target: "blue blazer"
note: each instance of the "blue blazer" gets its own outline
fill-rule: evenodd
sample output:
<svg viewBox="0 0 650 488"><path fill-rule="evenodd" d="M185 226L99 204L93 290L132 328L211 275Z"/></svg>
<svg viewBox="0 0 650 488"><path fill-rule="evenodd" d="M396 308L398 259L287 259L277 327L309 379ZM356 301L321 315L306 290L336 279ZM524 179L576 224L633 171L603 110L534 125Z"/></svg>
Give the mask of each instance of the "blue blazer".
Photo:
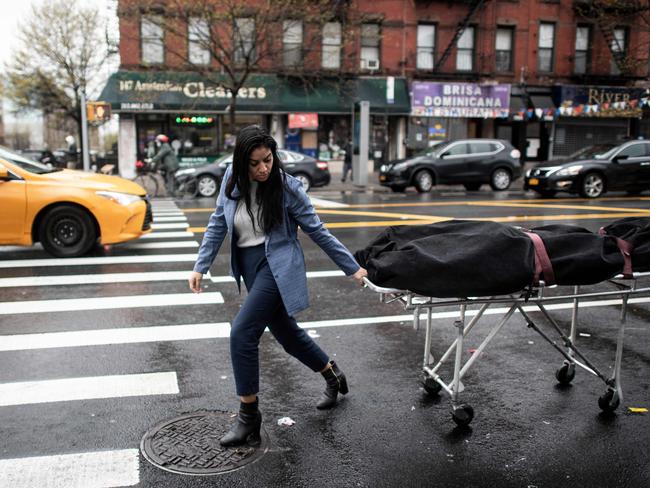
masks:
<svg viewBox="0 0 650 488"><path fill-rule="evenodd" d="M298 226L323 250L347 276L354 274L360 267L350 252L326 229L316 213L309 198L296 178L286 174L286 185L284 189L284 224L276 226L265 238L265 254L287 312L291 316L307 308L309 304L305 262L303 253L297 235ZM227 198L225 194L226 183L232 172L232 166L225 173L217 200L216 210L211 216L202 241L194 268L195 272L206 273L213 262L227 233L231 235L231 272L240 290L241 274L237 264L236 254L238 249L233 238L234 228L234 216L238 201ZM239 191L235 185L232 194L233 198L240 196Z"/></svg>

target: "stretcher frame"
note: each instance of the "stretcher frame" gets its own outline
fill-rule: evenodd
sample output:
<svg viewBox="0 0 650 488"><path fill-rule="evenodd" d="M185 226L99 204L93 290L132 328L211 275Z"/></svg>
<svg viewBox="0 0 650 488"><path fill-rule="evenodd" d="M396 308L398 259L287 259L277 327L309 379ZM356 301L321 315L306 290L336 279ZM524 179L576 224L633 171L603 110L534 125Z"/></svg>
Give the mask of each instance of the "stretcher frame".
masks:
<svg viewBox="0 0 650 488"><path fill-rule="evenodd" d="M620 377L623 352L627 307L630 297L650 293L650 286L638 287L638 280L650 276L650 272L633 273L631 277L620 275L601 283L611 283L617 290L581 292L581 286L572 286L572 294L548 295L546 290L567 287L545 286L542 280L538 286L530 287L517 294L487 297L472 297L452 299L437 299L433 297L420 295L410 291L381 287L364 278L365 285L373 291L379 293L381 303L400 302L406 310L413 312L413 328L419 331L421 320L421 313L425 313L425 335L422 385L428 394L436 395L442 390L451 397L452 417L458 426L468 426L474 416L473 406L460 402L460 394L465 388L461 380L480 357L485 349L515 312L519 311L527 324L564 357L564 364L555 372L558 382L566 385L572 381L578 367L601 379L607 387L606 391L598 400L599 407L605 412L612 413L624 399ZM613 374L608 378L577 346L579 304L583 299L603 300L614 297L622 299ZM432 309L458 305L460 314L453 324L457 331L456 338L436 363L432 351ZM495 304L505 304L508 310L498 319L482 342L463 364L463 351L464 339L476 325L489 307ZM548 303L565 301L572 300L570 332L566 335L544 305ZM530 311L523 308L532 304L559 336L561 344L549 337L530 316ZM455 351L453 379L447 383L438 372L443 365ZM468 305L480 305L474 316L466 323Z"/></svg>

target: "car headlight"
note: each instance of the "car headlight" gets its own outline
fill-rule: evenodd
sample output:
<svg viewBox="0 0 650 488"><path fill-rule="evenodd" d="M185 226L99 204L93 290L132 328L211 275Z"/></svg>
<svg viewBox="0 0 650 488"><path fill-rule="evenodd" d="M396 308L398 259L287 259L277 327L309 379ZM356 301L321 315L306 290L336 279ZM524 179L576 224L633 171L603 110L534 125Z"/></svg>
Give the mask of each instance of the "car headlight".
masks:
<svg viewBox="0 0 650 488"><path fill-rule="evenodd" d="M384 165L386 164L380 166L380 172L385 173L387 170L388 172L388 165Z"/></svg>
<svg viewBox="0 0 650 488"><path fill-rule="evenodd" d="M574 176L578 174L582 169L584 165L574 165L561 169L557 171L556 176Z"/></svg>
<svg viewBox="0 0 650 488"><path fill-rule="evenodd" d="M141 196L130 194L117 192L105 191L97 191L96 194L105 198L113 201L121 205L127 206L133 203L141 200Z"/></svg>
<svg viewBox="0 0 650 488"><path fill-rule="evenodd" d="M528 178L530 177L532 170L530 169L528 169L525 174L525 177Z"/></svg>
<svg viewBox="0 0 650 488"><path fill-rule="evenodd" d="M185 175L196 173L196 168L187 168L185 169L181 169L176 171L175 174L176 176L180 176Z"/></svg>

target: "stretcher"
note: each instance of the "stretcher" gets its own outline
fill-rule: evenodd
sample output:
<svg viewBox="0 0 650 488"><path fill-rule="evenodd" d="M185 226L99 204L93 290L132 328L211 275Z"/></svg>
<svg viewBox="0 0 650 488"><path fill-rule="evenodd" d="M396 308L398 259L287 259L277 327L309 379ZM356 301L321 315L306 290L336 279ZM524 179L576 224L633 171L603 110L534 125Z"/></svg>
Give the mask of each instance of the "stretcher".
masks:
<svg viewBox="0 0 650 488"><path fill-rule="evenodd" d="M564 357L563 363L557 370L555 375L558 382L567 386L575 377L576 368L580 368L602 380L606 387L605 393L598 398L598 405L605 412L613 412L623 400L621 377L626 316L628 301L632 296L650 294L650 286L641 287L642 280L650 276L650 272L619 275L607 281L608 287L602 291L583 291L581 286L564 287L546 286L543 281L516 294L486 297L472 297L445 299L419 295L410 291L381 287L364 278L367 288L380 294L380 303L400 302L407 311L413 311L413 328L419 330L423 315L426 323L422 369L422 385L427 394L437 395L442 391L450 396L453 421L460 426L468 426L474 418L474 408L469 404L461 401L461 394L464 390L463 378L515 312L519 312L528 326L538 334ZM577 347L579 304L586 299L597 301L619 297L621 305L613 373L609 377L603 368L599 368ZM458 317L452 322L456 330L456 338L436 362L432 352L433 334L432 314L434 309L451 306L458 307ZM463 363L464 341L492 305L502 305L505 310L481 343ZM545 304L569 301L571 305L571 316L570 331L566 335ZM443 378L440 369L453 356L453 376L451 380ZM545 321L545 328L558 336L560 341L554 340L548 332L541 328ZM531 311L540 312L539 319L531 317Z"/></svg>

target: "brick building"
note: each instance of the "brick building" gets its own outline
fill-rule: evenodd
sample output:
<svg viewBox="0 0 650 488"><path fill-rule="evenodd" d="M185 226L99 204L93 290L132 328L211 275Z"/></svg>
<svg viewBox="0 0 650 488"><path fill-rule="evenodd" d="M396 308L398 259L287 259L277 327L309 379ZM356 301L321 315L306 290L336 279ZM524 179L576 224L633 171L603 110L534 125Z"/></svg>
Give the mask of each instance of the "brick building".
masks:
<svg viewBox="0 0 650 488"><path fill-rule="evenodd" d="M325 158L336 157L337 150L356 130L358 101L371 101L371 155L377 164L423 148L436 139L462 137L497 137L510 140L531 160L566 154L592 142L650 135L650 123L643 117L649 105L650 28L641 17L625 10L605 11L592 0L332 0L327 14L316 19L305 14L274 17L278 34L262 41L271 54L259 60L244 86L237 92L235 125L229 121L230 94L219 81L224 71L215 54L202 43L201 35L235 37L242 46L232 57L236 62L255 37L254 12L270 2L241 2L247 7L231 22L238 30L223 31L208 25L210 16L183 17L161 8L144 8L143 0L119 0L121 69L111 77L102 95L120 115L120 163L123 168L146 154L148 143L159 131L172 135L184 165L205 162L231 146L236 129L251 122L267 125L281 145ZM297 127L288 116L294 113L318 113L318 126Z"/></svg>

